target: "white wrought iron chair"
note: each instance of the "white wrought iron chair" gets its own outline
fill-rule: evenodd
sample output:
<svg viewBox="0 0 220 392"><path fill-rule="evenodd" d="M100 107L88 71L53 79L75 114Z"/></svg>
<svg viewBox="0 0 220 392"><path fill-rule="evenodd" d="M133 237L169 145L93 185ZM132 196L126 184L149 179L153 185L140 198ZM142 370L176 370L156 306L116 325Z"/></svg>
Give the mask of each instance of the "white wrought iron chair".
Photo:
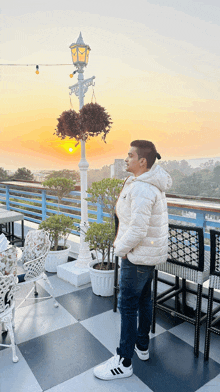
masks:
<svg viewBox="0 0 220 392"><path fill-rule="evenodd" d="M11 342L11 344L6 344L0 343L0 346L12 348L12 358L13 362L18 362L18 358L16 354L15 345L14 333L13 329L14 323L14 306L15 308L14 300L14 296L16 288L17 277L16 276L17 254L16 247L11 247L5 251L0 253L0 322L2 325L2 332L8 331Z"/></svg>
<svg viewBox="0 0 220 392"><path fill-rule="evenodd" d="M22 280L17 285L18 289L27 284L33 283L33 287L31 289L25 297L25 298L15 298L21 300L20 304L15 308L18 309L26 300L31 299L30 295L34 290L35 298L37 300L53 298L54 302L54 308L59 306L53 295L54 290L45 272L45 261L50 249L50 242L48 233L43 230L32 230L28 232L25 240L25 244L23 250L22 258L23 268L25 273ZM36 284L37 281L43 279L52 290L52 295L45 297L36 297L38 294Z"/></svg>

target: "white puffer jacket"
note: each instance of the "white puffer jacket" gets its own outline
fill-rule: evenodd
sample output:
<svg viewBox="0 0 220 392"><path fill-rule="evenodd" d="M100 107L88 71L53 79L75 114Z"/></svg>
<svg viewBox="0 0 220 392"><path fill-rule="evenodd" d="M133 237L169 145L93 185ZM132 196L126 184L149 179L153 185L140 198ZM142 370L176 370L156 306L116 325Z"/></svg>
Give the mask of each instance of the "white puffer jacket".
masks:
<svg viewBox="0 0 220 392"><path fill-rule="evenodd" d="M119 226L117 235L114 244L116 255L123 257L127 254L129 261L135 264L154 265L167 261L168 241L168 220L167 203L165 193L172 185L172 180L169 174L158 165L152 167L149 171L137 177L131 176L126 180L116 205L116 213L119 219Z"/></svg>

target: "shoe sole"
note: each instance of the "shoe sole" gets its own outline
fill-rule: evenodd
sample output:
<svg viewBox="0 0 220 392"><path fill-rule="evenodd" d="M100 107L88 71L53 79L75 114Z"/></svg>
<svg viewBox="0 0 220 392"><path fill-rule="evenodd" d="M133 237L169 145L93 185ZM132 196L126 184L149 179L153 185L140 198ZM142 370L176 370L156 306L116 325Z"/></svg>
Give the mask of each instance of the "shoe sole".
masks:
<svg viewBox="0 0 220 392"><path fill-rule="evenodd" d="M139 359L143 361L149 360L149 352L146 354L142 354L138 353L137 348L136 350L136 346L135 349L134 349Z"/></svg>
<svg viewBox="0 0 220 392"><path fill-rule="evenodd" d="M126 374L121 374L113 376L113 375L109 377L101 377L103 376L96 374L94 371L94 376L98 378L99 379L103 380L108 381L121 378L127 378L133 375L133 368L131 372L132 373Z"/></svg>

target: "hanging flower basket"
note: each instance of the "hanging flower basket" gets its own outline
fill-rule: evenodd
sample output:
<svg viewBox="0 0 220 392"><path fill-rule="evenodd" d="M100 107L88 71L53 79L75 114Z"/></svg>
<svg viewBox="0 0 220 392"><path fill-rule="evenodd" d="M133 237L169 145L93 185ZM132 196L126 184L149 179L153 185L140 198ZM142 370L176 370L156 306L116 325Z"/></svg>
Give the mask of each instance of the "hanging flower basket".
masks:
<svg viewBox="0 0 220 392"><path fill-rule="evenodd" d="M80 140L86 141L95 136L102 135L102 140L106 143L106 136L109 132L111 128L112 121L110 115L106 112L105 108L96 103L90 103L83 106L79 113L71 109L62 113L58 119L58 122L55 134L62 139L66 137L74 138L77 140L78 144Z"/></svg>

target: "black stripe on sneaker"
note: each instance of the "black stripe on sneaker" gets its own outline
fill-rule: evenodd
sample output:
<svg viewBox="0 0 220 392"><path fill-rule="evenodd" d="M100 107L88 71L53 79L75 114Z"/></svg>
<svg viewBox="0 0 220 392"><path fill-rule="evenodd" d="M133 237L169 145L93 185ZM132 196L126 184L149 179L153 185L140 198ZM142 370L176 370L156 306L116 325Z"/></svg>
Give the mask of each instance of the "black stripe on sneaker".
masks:
<svg viewBox="0 0 220 392"><path fill-rule="evenodd" d="M112 374L115 376L121 374L119 373L123 374L123 372L120 368L120 367L112 369L111 370Z"/></svg>

